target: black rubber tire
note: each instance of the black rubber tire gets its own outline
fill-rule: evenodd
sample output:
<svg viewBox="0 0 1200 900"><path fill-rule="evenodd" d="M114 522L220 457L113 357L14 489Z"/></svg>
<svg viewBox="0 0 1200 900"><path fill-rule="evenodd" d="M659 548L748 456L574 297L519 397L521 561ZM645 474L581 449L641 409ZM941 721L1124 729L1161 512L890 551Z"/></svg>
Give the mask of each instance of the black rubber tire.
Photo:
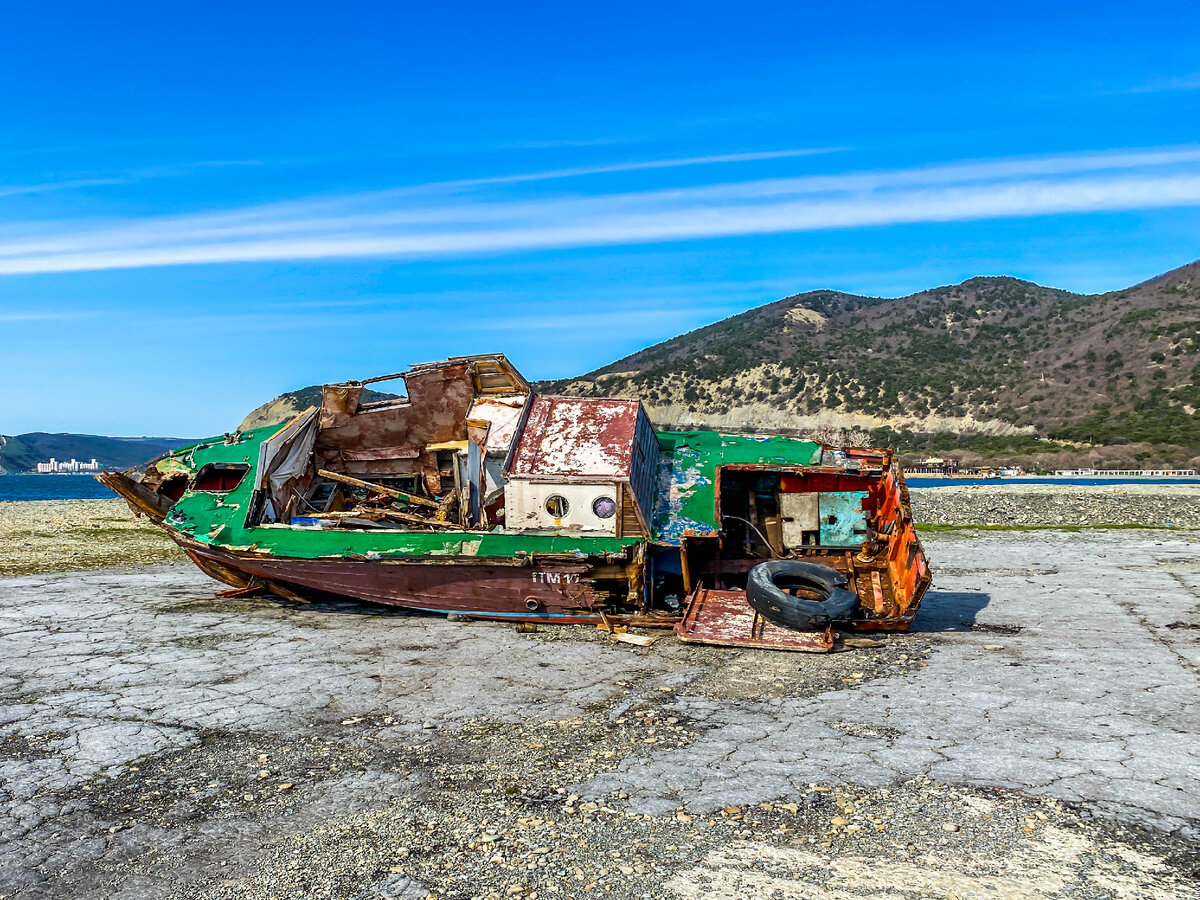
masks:
<svg viewBox="0 0 1200 900"><path fill-rule="evenodd" d="M842 574L827 566L798 560L774 560L756 566L749 571L746 592L749 605L769 622L780 627L801 631L819 631L829 627L834 622L848 620L859 604L858 596L846 589L848 582ZM779 586L780 581L816 594L822 599L810 600L790 595Z"/></svg>

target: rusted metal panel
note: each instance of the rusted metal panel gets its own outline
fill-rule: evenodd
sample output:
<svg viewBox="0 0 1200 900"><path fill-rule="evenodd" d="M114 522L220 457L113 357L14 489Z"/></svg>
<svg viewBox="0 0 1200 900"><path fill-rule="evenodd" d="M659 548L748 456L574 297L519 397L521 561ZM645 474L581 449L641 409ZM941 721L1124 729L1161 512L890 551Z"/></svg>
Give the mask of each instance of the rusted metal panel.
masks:
<svg viewBox="0 0 1200 900"><path fill-rule="evenodd" d="M507 397L495 397L488 396L477 398L472 404L468 413L468 419L488 422L487 433L483 443L484 448L488 453L499 454L506 454L516 436L526 400L525 396Z"/></svg>
<svg viewBox="0 0 1200 900"><path fill-rule="evenodd" d="M320 419L320 427L324 429L344 425L354 416L357 411L364 388L361 383L350 383L348 384L332 384L323 386Z"/></svg>
<svg viewBox="0 0 1200 900"><path fill-rule="evenodd" d="M702 587L693 592L683 619L675 626L676 635L683 641L727 646L809 652L827 652L833 648L834 638L831 627L822 631L804 632L781 628L767 622L750 607L743 591L709 590Z"/></svg>
<svg viewBox="0 0 1200 900"><path fill-rule="evenodd" d="M408 399L404 402L390 402L361 407L348 420L322 429L316 442L321 466L360 475L404 473L422 475L431 493L440 494L443 489L439 475L436 454L425 450L428 444L467 439L466 415L476 394L470 364L461 363L409 374L405 377ZM387 448L388 458L361 458L380 448ZM322 421L327 419L323 408Z"/></svg>
<svg viewBox="0 0 1200 900"><path fill-rule="evenodd" d="M585 521L581 527L648 535L648 513L651 508L658 461L658 442L639 401L564 397L536 397L530 402L527 416L508 468L509 485L506 500L506 524L510 527L538 528L571 527L571 523L547 519L541 506L549 492L569 495L572 503L579 499L577 484L604 485L603 496L611 501L618 491L630 510L629 522ZM601 499L600 495L587 497L588 504ZM531 489L530 484L543 484L544 489Z"/></svg>
<svg viewBox="0 0 1200 900"><path fill-rule="evenodd" d="M869 492L860 489L856 491L823 492L817 495L819 499L820 533L819 544L826 546L858 546L867 538L867 521L863 504Z"/></svg>
<svg viewBox="0 0 1200 900"><path fill-rule="evenodd" d="M805 532L812 534L820 531L819 493L783 493L780 498L780 514L782 518L782 542L784 547L789 549L802 547Z"/></svg>
<svg viewBox="0 0 1200 900"><path fill-rule="evenodd" d="M531 565L461 565L453 562L358 560L335 557L304 559L259 555L177 539L179 544L202 569L239 588L258 580L277 582L294 589L304 589L417 610L466 614L480 618L517 619L567 624L599 621L599 610L611 603L613 598L589 582L592 566L587 562L534 561Z"/></svg>
<svg viewBox="0 0 1200 900"><path fill-rule="evenodd" d="M633 465L640 401L632 400L540 396L533 399L529 415L510 466L509 477L566 479L580 477L629 480Z"/></svg>

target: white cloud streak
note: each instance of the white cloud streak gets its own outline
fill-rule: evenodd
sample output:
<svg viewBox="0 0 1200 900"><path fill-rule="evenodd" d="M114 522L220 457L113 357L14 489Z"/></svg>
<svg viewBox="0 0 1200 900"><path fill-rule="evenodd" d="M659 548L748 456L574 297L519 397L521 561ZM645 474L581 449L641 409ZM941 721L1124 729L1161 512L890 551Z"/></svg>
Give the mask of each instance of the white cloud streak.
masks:
<svg viewBox="0 0 1200 900"><path fill-rule="evenodd" d="M73 178L22 185L0 185L0 199L8 197L106 186L125 185L149 179L182 176L204 169L238 166L256 166L262 163L255 160L213 160L149 167L119 174L82 178Z"/></svg>
<svg viewBox="0 0 1200 900"><path fill-rule="evenodd" d="M1120 93L1139 94L1150 94L1193 91L1200 90L1200 70L1186 75L1164 78L1143 83L1127 89Z"/></svg>
<svg viewBox="0 0 1200 900"><path fill-rule="evenodd" d="M506 175L444 181L420 186L413 189L446 189L527 182L646 170L774 160L834 153L844 148L804 148L798 149L640 161L585 167L565 168L532 173Z"/></svg>
<svg viewBox="0 0 1200 900"><path fill-rule="evenodd" d="M88 311L38 312L17 312L0 312L0 323L45 322L51 321L55 322L69 320L91 318L96 317L100 313Z"/></svg>
<svg viewBox="0 0 1200 900"><path fill-rule="evenodd" d="M201 215L162 217L98 227L67 223L35 238L0 242L0 274L26 274L177 265L373 257L414 258L513 253L548 249L662 242L931 222L965 221L1200 205L1200 147L970 162L899 170L712 183L671 189L513 198L491 196L486 189L458 197L461 182L428 186L429 196L414 196L412 188L258 206Z"/></svg>

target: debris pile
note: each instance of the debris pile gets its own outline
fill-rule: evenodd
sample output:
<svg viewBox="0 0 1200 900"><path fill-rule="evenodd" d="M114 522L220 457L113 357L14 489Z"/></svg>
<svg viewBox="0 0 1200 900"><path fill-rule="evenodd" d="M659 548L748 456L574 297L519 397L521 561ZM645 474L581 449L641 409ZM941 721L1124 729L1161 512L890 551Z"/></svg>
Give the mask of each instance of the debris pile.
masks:
<svg viewBox="0 0 1200 900"><path fill-rule="evenodd" d="M313 516L293 518L294 523L318 525L326 520L345 526L368 528L384 523L401 523L408 526L422 526L431 529L457 529L465 526L459 520L457 494L449 494L439 502L377 482L368 481L322 469L316 474L333 486L324 492L320 489L326 486L318 482L316 496L325 495L324 509L309 508ZM311 499L307 504L313 506Z"/></svg>

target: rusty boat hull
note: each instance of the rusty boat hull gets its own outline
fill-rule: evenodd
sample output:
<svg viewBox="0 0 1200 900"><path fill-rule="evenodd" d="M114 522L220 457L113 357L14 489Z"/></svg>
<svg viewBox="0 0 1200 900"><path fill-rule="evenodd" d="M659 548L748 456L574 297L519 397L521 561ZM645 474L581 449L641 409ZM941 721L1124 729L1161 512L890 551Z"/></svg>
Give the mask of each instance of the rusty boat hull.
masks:
<svg viewBox="0 0 1200 900"><path fill-rule="evenodd" d="M448 560L427 562L333 558L308 559L257 555L196 543L176 534L171 537L202 571L242 592L259 590L305 600L320 594L428 613L461 615L465 617L551 624L617 623L670 628L679 617L601 613L612 599L588 584L597 567L585 562L567 563L537 562L531 565L522 563Z"/></svg>

